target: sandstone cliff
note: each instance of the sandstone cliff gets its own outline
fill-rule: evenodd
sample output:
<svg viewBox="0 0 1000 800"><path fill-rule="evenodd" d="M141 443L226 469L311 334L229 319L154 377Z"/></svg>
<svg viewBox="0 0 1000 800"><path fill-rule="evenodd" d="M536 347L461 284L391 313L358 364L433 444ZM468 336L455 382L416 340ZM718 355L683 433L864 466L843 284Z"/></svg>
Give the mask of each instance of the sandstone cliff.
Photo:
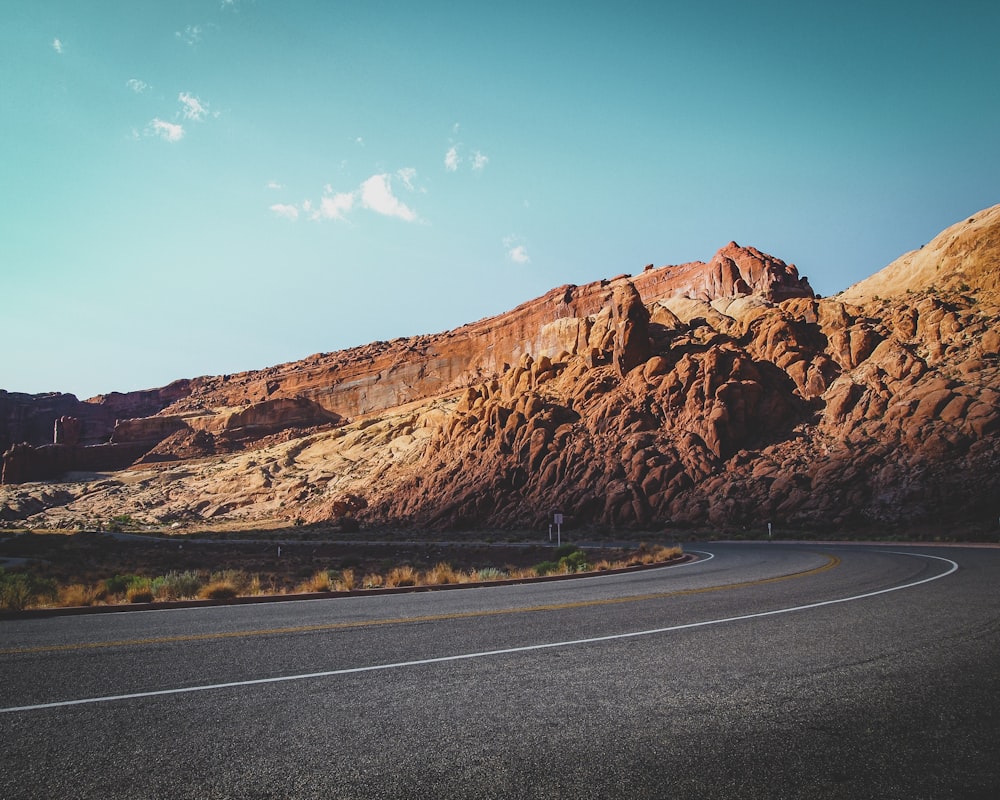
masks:
<svg viewBox="0 0 1000 800"><path fill-rule="evenodd" d="M367 524L463 528L541 526L558 509L575 524L651 528L667 525L760 526L767 522L819 529L879 525L996 523L1000 493L1000 205L959 224L838 297L818 300L792 264L731 242L708 261L655 269L583 286L563 286L510 312L445 333L373 344L253 372L185 381L134 399L115 398L118 410L150 403L133 419L119 419L105 441L143 450L132 469L89 482L62 482L58 492L26 484L1 489L0 516L42 523L89 524L113 513L154 521L268 519L336 520L349 515ZM7 467L26 458L23 446L8 453Z"/></svg>

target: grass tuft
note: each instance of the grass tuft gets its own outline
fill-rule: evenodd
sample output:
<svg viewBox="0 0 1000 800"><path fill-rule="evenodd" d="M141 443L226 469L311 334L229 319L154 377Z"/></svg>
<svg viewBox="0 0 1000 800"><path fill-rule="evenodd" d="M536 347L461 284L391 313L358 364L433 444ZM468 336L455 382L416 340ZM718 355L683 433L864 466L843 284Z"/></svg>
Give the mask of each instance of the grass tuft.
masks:
<svg viewBox="0 0 1000 800"><path fill-rule="evenodd" d="M127 603L149 603L153 601L154 597L154 593L151 580L147 578L139 578L131 583L126 590L125 597Z"/></svg>
<svg viewBox="0 0 1000 800"><path fill-rule="evenodd" d="M378 573L370 573L364 576L362 583L362 587L365 589L375 589L383 587L384 583L384 579L382 575Z"/></svg>
<svg viewBox="0 0 1000 800"><path fill-rule="evenodd" d="M200 590L199 596L203 599L231 599L240 595L239 589L232 581L222 578L212 580Z"/></svg>
<svg viewBox="0 0 1000 800"><path fill-rule="evenodd" d="M310 578L299 585L297 591L305 593L333 591L334 586L329 571L323 570L317 572Z"/></svg>
<svg viewBox="0 0 1000 800"><path fill-rule="evenodd" d="M422 583L429 585L445 585L461 583L463 576L449 564L445 562L440 562L426 572Z"/></svg>
<svg viewBox="0 0 1000 800"><path fill-rule="evenodd" d="M418 583L419 576L415 569L409 565L392 568L385 578L384 585L387 588L416 586Z"/></svg>
<svg viewBox="0 0 1000 800"><path fill-rule="evenodd" d="M341 571L333 584L336 591L347 592L352 591L355 587L355 574L353 569L348 568Z"/></svg>
<svg viewBox="0 0 1000 800"><path fill-rule="evenodd" d="M101 593L100 588L90 587L77 583L60 588L58 594L58 605L62 607L70 607L89 606L94 604L98 600Z"/></svg>

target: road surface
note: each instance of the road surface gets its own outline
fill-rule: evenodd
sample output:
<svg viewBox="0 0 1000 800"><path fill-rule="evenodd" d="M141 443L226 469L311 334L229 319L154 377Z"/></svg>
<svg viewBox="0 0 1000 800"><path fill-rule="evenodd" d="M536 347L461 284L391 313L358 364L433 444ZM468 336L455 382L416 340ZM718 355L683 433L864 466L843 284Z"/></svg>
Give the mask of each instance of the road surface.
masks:
<svg viewBox="0 0 1000 800"><path fill-rule="evenodd" d="M649 571L560 582L386 596L0 622L0 798L609 798L1000 798L1000 550L983 548L714 543L688 546L701 557L697 563Z"/></svg>

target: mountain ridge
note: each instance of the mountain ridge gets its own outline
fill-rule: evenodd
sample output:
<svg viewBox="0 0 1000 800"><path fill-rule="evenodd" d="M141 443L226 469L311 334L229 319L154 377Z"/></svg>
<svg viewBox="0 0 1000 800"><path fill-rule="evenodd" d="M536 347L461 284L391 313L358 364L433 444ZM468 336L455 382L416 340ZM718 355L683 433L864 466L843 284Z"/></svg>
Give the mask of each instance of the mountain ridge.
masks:
<svg viewBox="0 0 1000 800"><path fill-rule="evenodd" d="M818 299L793 265L731 241L706 262L656 268L580 286L562 286L504 313L442 333L376 343L237 375L196 378L149 392L93 398L86 418L61 410L63 442L13 442L11 396L0 392L0 418L7 421L0 517L37 524L87 525L114 510L157 524L270 519L444 528L535 527L558 509L576 524L642 528L673 525L760 526L765 520L817 528L996 518L1000 393L997 273L1000 209L998 205L944 231L935 240L833 298ZM29 481L94 466L97 451L132 467L96 481L63 481L48 501ZM941 286L925 278L935 257ZM107 410L119 415L108 432Z"/></svg>

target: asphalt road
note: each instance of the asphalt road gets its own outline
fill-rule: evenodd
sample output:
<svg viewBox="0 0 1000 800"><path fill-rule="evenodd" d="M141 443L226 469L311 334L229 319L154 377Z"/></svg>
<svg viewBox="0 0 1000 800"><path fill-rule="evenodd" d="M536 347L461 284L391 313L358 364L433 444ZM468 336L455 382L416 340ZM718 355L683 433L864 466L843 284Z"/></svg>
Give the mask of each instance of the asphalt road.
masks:
<svg viewBox="0 0 1000 800"><path fill-rule="evenodd" d="M627 798L1000 798L1000 549L715 543L690 546L703 560L685 566L574 581L402 595L0 622L0 797L5 798Z"/></svg>

